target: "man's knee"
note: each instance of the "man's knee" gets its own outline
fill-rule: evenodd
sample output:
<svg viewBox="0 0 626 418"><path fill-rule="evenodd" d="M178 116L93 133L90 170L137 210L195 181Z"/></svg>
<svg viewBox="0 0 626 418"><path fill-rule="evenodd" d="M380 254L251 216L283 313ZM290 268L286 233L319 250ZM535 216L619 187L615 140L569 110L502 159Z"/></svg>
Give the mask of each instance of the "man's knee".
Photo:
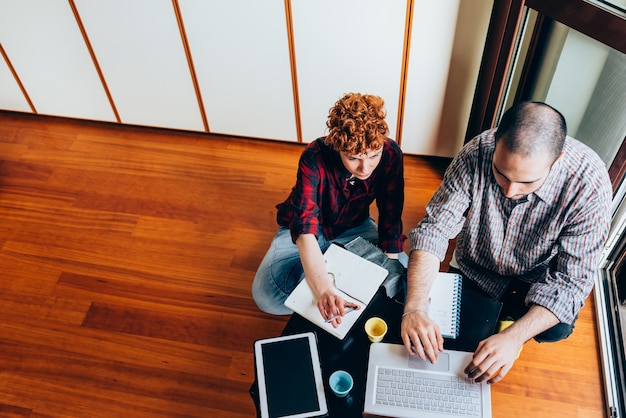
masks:
<svg viewBox="0 0 626 418"><path fill-rule="evenodd" d="M555 342L563 340L569 337L572 333L574 328L574 324L559 323L553 327L537 335L534 339L538 342Z"/></svg>

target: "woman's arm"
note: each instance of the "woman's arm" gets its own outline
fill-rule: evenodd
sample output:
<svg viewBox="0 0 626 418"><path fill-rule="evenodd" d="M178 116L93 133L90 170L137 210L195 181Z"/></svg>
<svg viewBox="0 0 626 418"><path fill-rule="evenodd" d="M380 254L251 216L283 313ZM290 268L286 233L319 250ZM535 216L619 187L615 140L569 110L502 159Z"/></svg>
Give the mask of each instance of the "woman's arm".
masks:
<svg viewBox="0 0 626 418"><path fill-rule="evenodd" d="M335 293L335 287L333 282L329 279L324 258L316 238L314 234L302 234L297 238L296 243L298 247L306 279L317 300L317 306L324 320L337 315L345 316L345 308L353 304L347 304L344 299ZM337 327L341 322L341 316L331 322L332 327Z"/></svg>

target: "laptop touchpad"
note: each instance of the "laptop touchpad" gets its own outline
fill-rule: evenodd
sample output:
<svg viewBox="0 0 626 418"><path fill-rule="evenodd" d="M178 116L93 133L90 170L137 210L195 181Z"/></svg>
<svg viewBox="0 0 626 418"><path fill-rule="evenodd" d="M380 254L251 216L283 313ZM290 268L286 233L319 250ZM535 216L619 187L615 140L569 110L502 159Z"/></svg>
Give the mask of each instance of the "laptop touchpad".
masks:
<svg viewBox="0 0 626 418"><path fill-rule="evenodd" d="M421 360L418 355L408 357L408 365L410 368L426 370L445 372L449 371L450 366L449 355L448 353L440 353L438 361L434 365L428 360Z"/></svg>

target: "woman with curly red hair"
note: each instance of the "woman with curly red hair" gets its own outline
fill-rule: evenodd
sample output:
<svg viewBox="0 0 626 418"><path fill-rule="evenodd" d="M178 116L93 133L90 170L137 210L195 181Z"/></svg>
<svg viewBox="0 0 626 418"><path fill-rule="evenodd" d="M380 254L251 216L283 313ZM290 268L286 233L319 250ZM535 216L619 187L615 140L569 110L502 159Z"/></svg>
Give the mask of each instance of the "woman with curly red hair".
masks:
<svg viewBox="0 0 626 418"><path fill-rule="evenodd" d="M403 253L402 214L404 199L403 158L399 146L389 138L383 99L373 95L350 93L338 100L330 110L327 122L328 134L310 143L300 157L296 183L286 201L278 205L277 221L280 226L256 274L252 287L252 295L258 307L265 312L275 314L292 314L291 310L282 304L299 282L305 278L317 298L317 306L324 319L345 314L345 308L350 305L337 294L325 266L323 253L333 241L344 245L359 236L378 246L392 259ZM379 214L378 225L369 215L370 205L376 199ZM340 317L331 322L335 327L342 321Z"/></svg>

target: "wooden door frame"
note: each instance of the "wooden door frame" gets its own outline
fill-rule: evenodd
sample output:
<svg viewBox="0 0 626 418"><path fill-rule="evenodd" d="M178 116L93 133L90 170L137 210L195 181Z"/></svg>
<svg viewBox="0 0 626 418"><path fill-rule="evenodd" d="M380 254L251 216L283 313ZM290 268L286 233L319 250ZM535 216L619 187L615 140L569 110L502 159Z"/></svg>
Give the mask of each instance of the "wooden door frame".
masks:
<svg viewBox="0 0 626 418"><path fill-rule="evenodd" d="M515 51L519 28L522 22L526 7L537 11L539 15L534 29L529 48L529 56L536 56L543 53L547 43L545 35L553 21L557 21L626 54L626 20L623 16L585 0L498 0L494 2L478 78L465 138L466 142L478 133L495 126L498 109L504 95L510 67ZM615 191L626 174L626 137L609 169ZM520 87L524 89L523 85L531 79L536 69L530 64L524 70L521 76Z"/></svg>

